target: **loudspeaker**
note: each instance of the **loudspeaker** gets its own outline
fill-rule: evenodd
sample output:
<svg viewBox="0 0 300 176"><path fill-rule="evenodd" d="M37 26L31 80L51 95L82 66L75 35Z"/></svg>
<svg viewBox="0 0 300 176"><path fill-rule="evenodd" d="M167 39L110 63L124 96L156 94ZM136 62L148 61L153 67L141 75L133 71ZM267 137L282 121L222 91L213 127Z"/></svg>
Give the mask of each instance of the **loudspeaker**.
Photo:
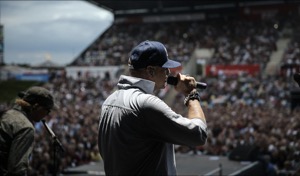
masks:
<svg viewBox="0 0 300 176"><path fill-rule="evenodd" d="M253 161L257 160L258 152L258 147L251 145L241 145L232 150L232 151L229 155L229 160L240 161Z"/></svg>

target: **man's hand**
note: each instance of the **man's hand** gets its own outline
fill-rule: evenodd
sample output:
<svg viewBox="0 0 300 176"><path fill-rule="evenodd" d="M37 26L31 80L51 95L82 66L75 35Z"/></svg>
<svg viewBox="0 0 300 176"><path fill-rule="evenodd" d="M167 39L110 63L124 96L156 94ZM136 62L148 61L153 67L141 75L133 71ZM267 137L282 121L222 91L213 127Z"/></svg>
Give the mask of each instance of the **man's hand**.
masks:
<svg viewBox="0 0 300 176"><path fill-rule="evenodd" d="M175 86L175 90L182 93L186 96L191 92L196 90L196 81L194 77L189 76L178 73L177 75L178 81L177 85Z"/></svg>

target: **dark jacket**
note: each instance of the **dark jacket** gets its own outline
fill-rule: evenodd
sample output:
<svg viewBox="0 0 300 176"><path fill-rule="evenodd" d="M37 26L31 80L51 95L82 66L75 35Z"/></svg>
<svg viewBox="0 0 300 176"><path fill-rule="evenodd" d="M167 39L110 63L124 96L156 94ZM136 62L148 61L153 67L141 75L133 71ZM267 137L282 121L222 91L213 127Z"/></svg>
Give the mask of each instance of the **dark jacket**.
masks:
<svg viewBox="0 0 300 176"><path fill-rule="evenodd" d="M25 112L21 110L20 106L15 106L14 108L5 112L0 118L0 176L11 175L27 175L27 171L29 166L29 157L32 152L34 140L34 136L35 130L33 125L30 121L26 116Z"/></svg>

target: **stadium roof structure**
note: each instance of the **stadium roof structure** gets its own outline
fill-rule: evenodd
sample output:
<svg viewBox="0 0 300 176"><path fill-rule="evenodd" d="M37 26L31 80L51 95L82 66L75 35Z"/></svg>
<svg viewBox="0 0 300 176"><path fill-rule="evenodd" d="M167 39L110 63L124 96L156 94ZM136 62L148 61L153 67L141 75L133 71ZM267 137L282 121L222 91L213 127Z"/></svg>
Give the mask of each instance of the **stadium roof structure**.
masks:
<svg viewBox="0 0 300 176"><path fill-rule="evenodd" d="M116 17L121 16L127 16L141 14L139 15L156 14L154 13L161 14L179 13L181 12L183 13L190 12L188 13L206 10L217 9L226 9L224 8L230 9L238 7L242 7L258 5L268 5L285 4L294 3L298 1L292 0L250 0L252 1L246 0L225 0L227 1L221 0L86 0L89 2L106 9L111 11Z"/></svg>
<svg viewBox="0 0 300 176"><path fill-rule="evenodd" d="M281 16L289 13L293 10L298 12L299 8L300 0L84 0L99 7L111 11L114 16L113 24L127 24L154 23L167 22L190 21L208 21L212 20L242 18L245 20L260 20L266 14L271 17L273 15L277 15ZM76 57L74 61L69 65L76 65L77 61L84 60L85 54L89 51L98 50L94 47L101 41L102 34L98 38Z"/></svg>

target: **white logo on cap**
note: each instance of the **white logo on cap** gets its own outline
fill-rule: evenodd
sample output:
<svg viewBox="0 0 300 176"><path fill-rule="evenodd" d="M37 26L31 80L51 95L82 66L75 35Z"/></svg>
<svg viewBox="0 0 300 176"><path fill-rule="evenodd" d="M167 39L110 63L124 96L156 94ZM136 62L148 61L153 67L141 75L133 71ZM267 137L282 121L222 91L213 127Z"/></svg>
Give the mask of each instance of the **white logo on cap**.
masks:
<svg viewBox="0 0 300 176"><path fill-rule="evenodd" d="M168 57L168 53L166 47L164 45L163 47L166 53L167 58Z"/></svg>

